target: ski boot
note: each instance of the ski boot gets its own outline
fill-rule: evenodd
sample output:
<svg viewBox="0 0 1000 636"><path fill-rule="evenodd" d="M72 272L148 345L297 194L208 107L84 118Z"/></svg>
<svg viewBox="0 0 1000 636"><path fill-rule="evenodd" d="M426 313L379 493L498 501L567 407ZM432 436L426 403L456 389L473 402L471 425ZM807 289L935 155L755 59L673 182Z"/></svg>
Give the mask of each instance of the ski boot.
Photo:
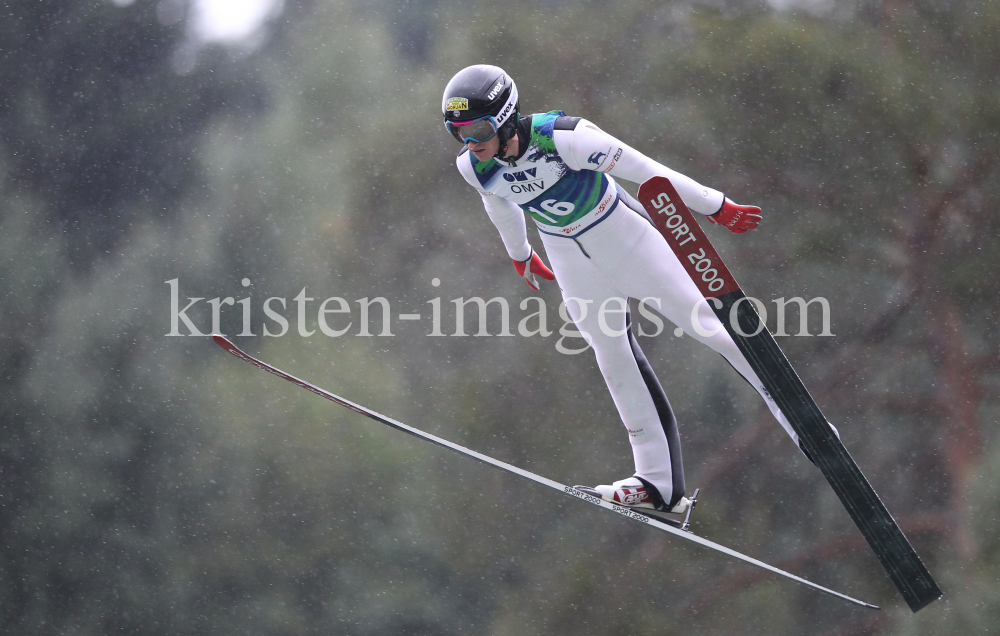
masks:
<svg viewBox="0 0 1000 636"><path fill-rule="evenodd" d="M610 485L600 485L595 487L581 486L575 486L575 489L606 501L633 509L644 514L646 510L680 515L684 515L684 522L678 522L672 519L666 519L653 515L647 515L666 521L684 530L688 530L691 514L696 504L700 489L697 489L691 498L683 497L671 507L665 502L656 487L641 478L633 476L629 478L617 481Z"/></svg>

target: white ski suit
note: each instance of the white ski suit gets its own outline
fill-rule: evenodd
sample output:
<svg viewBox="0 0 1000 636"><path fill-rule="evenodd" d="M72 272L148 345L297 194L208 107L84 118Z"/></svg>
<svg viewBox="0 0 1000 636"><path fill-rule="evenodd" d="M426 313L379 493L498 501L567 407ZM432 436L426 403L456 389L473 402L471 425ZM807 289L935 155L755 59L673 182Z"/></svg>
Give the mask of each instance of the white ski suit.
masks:
<svg viewBox="0 0 1000 636"><path fill-rule="evenodd" d="M461 152L456 161L463 177L476 188L512 259L524 262L530 255L524 212L534 220L571 317L594 351L601 371L629 435L635 462L635 474L656 486L665 502L672 506L686 493L676 422L667 398L632 334L625 310L628 297L644 301L689 335L723 355L761 395L780 424L797 443L796 435L662 236L647 219L639 204L615 183L613 176L640 184L653 176L667 176L690 209L708 216L722 208L724 195L658 163L584 120L555 111L522 118L519 125L520 155L513 160L480 162L468 151Z"/></svg>

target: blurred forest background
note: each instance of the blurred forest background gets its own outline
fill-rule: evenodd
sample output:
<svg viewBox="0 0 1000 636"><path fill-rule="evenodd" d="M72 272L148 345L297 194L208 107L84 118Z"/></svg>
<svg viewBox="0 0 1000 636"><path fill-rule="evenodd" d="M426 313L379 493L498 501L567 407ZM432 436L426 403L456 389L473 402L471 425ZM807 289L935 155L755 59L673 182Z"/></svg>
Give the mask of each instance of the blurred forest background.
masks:
<svg viewBox="0 0 1000 636"><path fill-rule="evenodd" d="M605 2L438 0L285 0L247 39L207 40L186 0L9 0L0 4L0 626L4 634L334 634L353 635L986 634L1000 626L1000 475L997 194L1000 181L1000 3L984 0L716 0ZM429 337L429 300L441 298L444 333L453 333L453 297L505 297L514 311L531 293L516 276L478 198L454 170L457 146L440 125L440 92L454 71L480 61L501 65L516 77L526 113L558 109L583 116L682 173L765 210L761 229L739 237L709 226L708 233L747 292L761 299L826 297L835 337L784 337L780 344L946 593L943 599L911 615L819 472L800 455L747 386L714 354L671 332L640 340L679 414L689 484L703 489L695 526L700 534L885 609L859 609L584 505L366 420L230 358L204 337L170 337L170 280L177 279L182 309L188 298L251 298L253 337L233 338L246 351L381 413L565 483L602 484L631 474L629 445L591 354L565 356L545 337ZM379 308L372 307L370 337L360 336L359 298L386 297L394 313L423 313L422 322L391 322L393 336L382 336ZM263 338L263 301L287 298L288 335ZM318 332L316 310L322 298L344 297L353 313L330 316L341 337ZM220 306L222 332L240 334L242 305ZM210 332L211 306L203 299L186 314L202 331ZM293 299L304 289L312 301L300 336ZM541 290L555 332L559 290L551 283Z"/></svg>

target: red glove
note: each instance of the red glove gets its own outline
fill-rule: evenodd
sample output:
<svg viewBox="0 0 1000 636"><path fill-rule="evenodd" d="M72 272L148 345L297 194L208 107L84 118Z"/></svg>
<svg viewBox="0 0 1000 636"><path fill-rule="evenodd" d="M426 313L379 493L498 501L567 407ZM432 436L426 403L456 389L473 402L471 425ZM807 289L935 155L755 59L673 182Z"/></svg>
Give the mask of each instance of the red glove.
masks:
<svg viewBox="0 0 1000 636"><path fill-rule="evenodd" d="M535 274L540 275L543 279L551 281L555 279L553 272L544 264L539 256L532 250L530 257L524 261L512 261L518 274L522 276L531 288L536 291L539 289L537 280Z"/></svg>
<svg viewBox="0 0 1000 636"><path fill-rule="evenodd" d="M741 234L757 227L762 218L760 207L738 205L725 198L722 207L719 211L712 215L708 216L709 221L723 225L735 233Z"/></svg>

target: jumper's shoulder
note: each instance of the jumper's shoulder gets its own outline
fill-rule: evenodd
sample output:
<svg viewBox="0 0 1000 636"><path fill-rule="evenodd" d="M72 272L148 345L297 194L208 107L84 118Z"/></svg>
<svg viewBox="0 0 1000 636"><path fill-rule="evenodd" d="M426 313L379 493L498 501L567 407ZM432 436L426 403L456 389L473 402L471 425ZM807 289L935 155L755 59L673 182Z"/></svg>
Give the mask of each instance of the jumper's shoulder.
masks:
<svg viewBox="0 0 1000 636"><path fill-rule="evenodd" d="M576 117L563 115L558 117L557 117L554 123L554 130L575 130L578 124L582 121L582 117Z"/></svg>
<svg viewBox="0 0 1000 636"><path fill-rule="evenodd" d="M590 121L582 117L568 116L559 116L552 123L552 136L559 145L573 142L569 141L581 137L591 137L594 133L603 134L602 130Z"/></svg>
<svg viewBox="0 0 1000 636"><path fill-rule="evenodd" d="M467 182L483 194L488 194L490 190L490 184L501 169L500 163L493 159L482 161L477 160L473 154L465 148L456 158L456 164L460 173Z"/></svg>
<svg viewBox="0 0 1000 636"><path fill-rule="evenodd" d="M475 177L471 159L472 157L467 148L463 148L461 152L455 157L456 166L459 172L466 181L471 185L478 187L477 179Z"/></svg>
<svg viewBox="0 0 1000 636"><path fill-rule="evenodd" d="M467 164L471 163L470 159L472 155L469 152L468 147L463 147L457 155L455 159L456 164L460 171L462 171L463 164Z"/></svg>
<svg viewBox="0 0 1000 636"><path fill-rule="evenodd" d="M543 132L546 128L550 131L561 130L573 130L582 119L581 117L568 116L563 110L554 110L544 113L537 113L524 118L531 128L537 128L537 132Z"/></svg>
<svg viewBox="0 0 1000 636"><path fill-rule="evenodd" d="M561 110L552 110L544 113L535 113L526 117L522 120L527 124L533 137L538 135L547 136L551 136L554 130L572 130L581 118L567 116L565 112Z"/></svg>
<svg viewBox="0 0 1000 636"><path fill-rule="evenodd" d="M608 172L617 160L616 154L620 155L620 143L589 120L579 117L566 117L567 121L562 127L556 126L553 135L554 145L569 167L576 170L591 170Z"/></svg>

